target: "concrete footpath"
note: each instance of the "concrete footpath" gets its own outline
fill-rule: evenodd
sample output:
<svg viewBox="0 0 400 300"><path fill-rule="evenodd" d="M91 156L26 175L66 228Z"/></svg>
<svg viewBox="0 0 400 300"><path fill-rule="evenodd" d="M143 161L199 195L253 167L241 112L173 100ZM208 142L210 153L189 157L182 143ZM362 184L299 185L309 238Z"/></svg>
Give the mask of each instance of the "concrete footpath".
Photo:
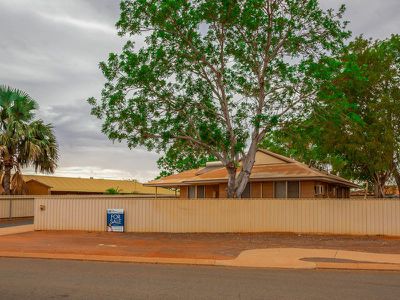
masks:
<svg viewBox="0 0 400 300"><path fill-rule="evenodd" d="M180 264L264 268L304 269L342 269L365 270L387 270L400 271L400 254L397 247L399 241L395 239L373 238L366 239L354 237L301 236L286 234L236 234L127 234L80 232L33 232L32 224L12 227L0 228L0 257L83 260L92 261ZM371 248L371 246L385 245L395 253L381 253L386 249ZM377 253L364 251L366 249L375 249ZM326 245L331 245L332 249L320 247ZM336 241L339 247L334 247ZM358 248L363 251L353 251ZM319 242L323 238L324 243Z"/></svg>
<svg viewBox="0 0 400 300"><path fill-rule="evenodd" d="M26 225L11 226L5 227L0 228L0 236L16 234L22 233L31 232L34 230L34 225L32 224L28 224Z"/></svg>
<svg viewBox="0 0 400 300"><path fill-rule="evenodd" d="M373 270L400 271L400 255L381 254L350 251L342 251L322 249L275 248L277 249L257 249L244 251L236 258L228 260L186 258L142 257L106 255L68 254L46 253L14 252L0 251L0 257L53 259L70 260L116 262L145 263L162 264L177 264L198 265L244 267L261 268L300 269L337 269L360 270Z"/></svg>

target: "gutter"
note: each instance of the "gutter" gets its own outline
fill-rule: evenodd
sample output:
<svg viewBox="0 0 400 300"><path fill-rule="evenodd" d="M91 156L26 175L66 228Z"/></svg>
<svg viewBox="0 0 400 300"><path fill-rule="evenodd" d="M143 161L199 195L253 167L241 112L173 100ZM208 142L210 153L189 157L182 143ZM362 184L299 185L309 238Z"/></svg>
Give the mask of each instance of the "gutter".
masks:
<svg viewBox="0 0 400 300"><path fill-rule="evenodd" d="M260 182L283 181L292 181L290 180L303 181L318 180L324 182L340 184L345 185L352 188L361 188L358 185L353 183L346 180L337 180L324 177L320 177L316 176L317 177L306 177L308 178L300 177L289 177L281 178L283 177L260 178L250 178L248 182ZM154 183L155 184L150 183L142 184L146 186L157 187L155 186L164 187L170 187L189 186L195 184L209 184L228 183L227 177L222 179L217 179L199 180L183 181L179 183L158 183L160 184Z"/></svg>

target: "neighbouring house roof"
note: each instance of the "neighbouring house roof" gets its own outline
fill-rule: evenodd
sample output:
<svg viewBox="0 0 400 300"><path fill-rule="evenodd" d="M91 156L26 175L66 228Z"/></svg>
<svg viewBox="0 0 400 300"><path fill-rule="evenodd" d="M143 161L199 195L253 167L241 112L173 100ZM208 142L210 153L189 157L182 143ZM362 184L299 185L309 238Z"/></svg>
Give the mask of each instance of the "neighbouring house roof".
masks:
<svg viewBox="0 0 400 300"><path fill-rule="evenodd" d="M51 191L58 192L104 193L105 193L107 189L113 188L118 189L121 194L141 194L145 195L148 194L154 195L156 191L154 187L145 186L141 183L129 180L117 180L103 179L81 178L61 177L37 175L24 175L24 181L27 182L35 181L50 188ZM175 192L164 188L160 188L156 192L161 195L174 195Z"/></svg>
<svg viewBox="0 0 400 300"><path fill-rule="evenodd" d="M399 195L399 190L397 186L392 185L388 185L384 187L384 189L385 195Z"/></svg>
<svg viewBox="0 0 400 300"><path fill-rule="evenodd" d="M288 180L316 180L333 183L350 187L357 187L359 186L345 179L311 167L292 159L267 150L258 150L256 156L255 163L250 176L250 181L265 181ZM223 183L228 181L228 176L226 168L217 164L187 171L169 176L156 180L151 181L145 184L147 186L176 186L213 183Z"/></svg>
<svg viewBox="0 0 400 300"><path fill-rule="evenodd" d="M28 184L28 183L32 183L33 182L48 188L52 188L53 187L40 181L36 179L31 179L29 180L24 181ZM25 176L24 179L26 179Z"/></svg>

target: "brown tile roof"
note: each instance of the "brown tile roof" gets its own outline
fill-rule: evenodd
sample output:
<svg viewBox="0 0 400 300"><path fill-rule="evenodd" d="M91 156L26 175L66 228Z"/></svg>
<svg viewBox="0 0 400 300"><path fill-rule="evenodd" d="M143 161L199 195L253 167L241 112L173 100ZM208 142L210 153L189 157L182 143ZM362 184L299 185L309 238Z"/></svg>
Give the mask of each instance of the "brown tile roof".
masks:
<svg viewBox="0 0 400 300"><path fill-rule="evenodd" d="M250 181L287 180L320 180L326 182L330 182L345 185L351 187L358 187L357 185L345 179L316 169L291 159L266 150L258 150L263 154L261 155L271 156L281 161L277 163L256 163L253 168L250 177ZM213 168L206 172L204 172L205 168L191 170L159 179L160 180L151 181L144 185L153 186L171 186L188 185L197 183L226 182L228 178L227 170L223 167L219 167L217 168Z"/></svg>
<svg viewBox="0 0 400 300"><path fill-rule="evenodd" d="M174 186L175 183L177 186L184 185L183 181L191 178L195 178L198 171L202 169L203 168L198 168L200 169L194 169L186 171L176 174L165 177L155 180L151 181L144 185L150 185L151 182L151 186L164 186L162 185L170 186Z"/></svg>
<svg viewBox="0 0 400 300"><path fill-rule="evenodd" d="M54 176L32 175L24 175L24 180L27 182L31 180L34 180L42 184L50 187L51 191L62 192L70 192L103 193L110 188L118 188L121 194L148 194L155 195L155 187L145 186L141 183L128 180L93 179L89 178L82 178L60 177ZM162 188L161 188L156 192L161 195L174 195L176 192Z"/></svg>

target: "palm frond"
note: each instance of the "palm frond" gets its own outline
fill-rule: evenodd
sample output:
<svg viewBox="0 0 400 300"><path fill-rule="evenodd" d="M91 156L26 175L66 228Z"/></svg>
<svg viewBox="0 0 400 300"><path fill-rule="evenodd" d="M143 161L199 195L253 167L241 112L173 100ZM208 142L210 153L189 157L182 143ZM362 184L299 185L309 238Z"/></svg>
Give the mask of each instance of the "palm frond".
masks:
<svg viewBox="0 0 400 300"><path fill-rule="evenodd" d="M0 170L9 170L14 167L16 171L11 181L11 189L13 193L23 193L25 188L20 170L23 167L33 166L36 171L47 173L53 173L57 167L58 155L58 145L51 124L46 124L41 120L34 120L34 112L38 107L38 103L26 93L22 91L5 86L0 86ZM2 185L4 188L4 175L2 178Z"/></svg>
<svg viewBox="0 0 400 300"><path fill-rule="evenodd" d="M24 182L22 174L21 175L20 171L16 171L12 177L11 182L11 191L13 195L23 195L27 194L27 187L25 182Z"/></svg>

